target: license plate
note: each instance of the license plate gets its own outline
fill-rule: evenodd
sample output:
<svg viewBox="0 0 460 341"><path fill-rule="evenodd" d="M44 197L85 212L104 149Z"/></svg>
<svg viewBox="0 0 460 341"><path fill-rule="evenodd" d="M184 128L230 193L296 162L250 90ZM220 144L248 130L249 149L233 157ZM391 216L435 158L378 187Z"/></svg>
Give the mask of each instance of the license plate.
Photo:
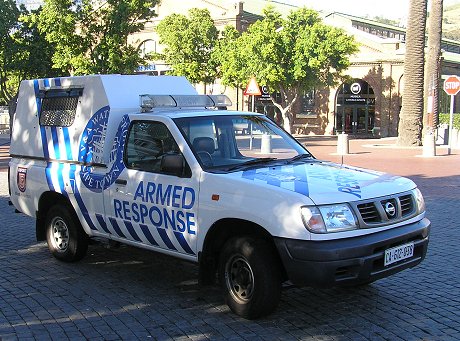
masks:
<svg viewBox="0 0 460 341"><path fill-rule="evenodd" d="M414 252L414 243L408 243L389 249L385 250L384 266L387 266L393 263L412 257Z"/></svg>

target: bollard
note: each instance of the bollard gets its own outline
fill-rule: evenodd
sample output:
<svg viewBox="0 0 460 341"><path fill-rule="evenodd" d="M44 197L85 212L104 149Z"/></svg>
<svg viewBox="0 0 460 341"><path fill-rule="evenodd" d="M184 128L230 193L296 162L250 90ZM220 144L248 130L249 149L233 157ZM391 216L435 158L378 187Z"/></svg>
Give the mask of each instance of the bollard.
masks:
<svg viewBox="0 0 460 341"><path fill-rule="evenodd" d="M348 134L343 133L338 135L337 146L337 154L340 155L344 155L349 154L349 147Z"/></svg>
<svg viewBox="0 0 460 341"><path fill-rule="evenodd" d="M267 134L263 134L261 140L261 153L264 154L268 154L272 153L271 140L271 135Z"/></svg>
<svg viewBox="0 0 460 341"><path fill-rule="evenodd" d="M426 133L423 140L423 157L431 157L436 156L436 141L435 136L432 132L430 133Z"/></svg>
<svg viewBox="0 0 460 341"><path fill-rule="evenodd" d="M456 149L459 147L460 143L460 131L458 129L454 128L452 130L452 144L451 148Z"/></svg>

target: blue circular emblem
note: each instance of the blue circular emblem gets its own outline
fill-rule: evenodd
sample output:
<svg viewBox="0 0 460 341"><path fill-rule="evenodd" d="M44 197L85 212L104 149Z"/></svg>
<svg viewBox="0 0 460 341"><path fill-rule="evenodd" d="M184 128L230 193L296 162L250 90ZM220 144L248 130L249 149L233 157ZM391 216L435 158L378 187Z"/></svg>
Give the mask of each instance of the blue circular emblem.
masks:
<svg viewBox="0 0 460 341"><path fill-rule="evenodd" d="M100 192L104 190L114 183L124 169L123 158L123 146L124 146L130 121L127 115L123 116L112 146L107 166L109 170L106 174L101 173L97 174L93 173L94 163L104 163L103 153L105 140L107 135L107 129L110 110L110 106L106 106L96 112L89 121L84 130L80 142L78 160L83 163L80 173L80 177L83 184L90 190L94 192Z"/></svg>

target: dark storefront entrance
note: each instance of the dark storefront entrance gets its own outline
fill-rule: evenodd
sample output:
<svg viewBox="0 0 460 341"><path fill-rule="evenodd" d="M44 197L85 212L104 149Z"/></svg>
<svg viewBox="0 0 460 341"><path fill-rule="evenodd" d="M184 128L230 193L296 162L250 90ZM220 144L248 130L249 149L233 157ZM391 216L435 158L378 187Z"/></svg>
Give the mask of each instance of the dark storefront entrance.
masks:
<svg viewBox="0 0 460 341"><path fill-rule="evenodd" d="M356 79L349 82L343 83L340 87L337 94L336 99L335 130L337 134L344 132L349 134L358 135L371 135L375 124L375 97L373 89L364 80Z"/></svg>

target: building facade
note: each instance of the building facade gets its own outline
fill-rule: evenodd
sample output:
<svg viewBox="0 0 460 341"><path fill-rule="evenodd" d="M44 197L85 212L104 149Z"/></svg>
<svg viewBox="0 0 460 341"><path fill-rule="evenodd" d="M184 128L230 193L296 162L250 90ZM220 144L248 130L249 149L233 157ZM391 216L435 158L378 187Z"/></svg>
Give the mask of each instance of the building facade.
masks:
<svg viewBox="0 0 460 341"><path fill-rule="evenodd" d="M353 36L359 45L359 52L351 57L351 65L345 73L347 81L332 88L318 89L304 93L294 109L295 116L294 125L295 133L311 135L322 134L330 135L343 132L358 136L397 136L399 116L402 105L402 93L404 78L403 72L405 45L405 32L403 28L383 24L370 20L339 13L321 13L326 24L344 29L349 34ZM226 25L230 25L243 32L255 21L260 18L264 7L272 4L282 15L286 15L292 10L296 10L296 6L264 0L240 1L189 0L178 5L176 1L164 0L155 9L158 16L146 25L143 31L130 37L131 43L139 47L141 53L161 52L162 48L154 29L161 20L173 13L187 14L190 8L204 8L208 9L218 29L223 29ZM442 78L452 75L460 75L460 41L442 40ZM235 109L248 110L252 108L251 97L243 95L243 89L231 89L218 83L205 87L197 85L198 91L210 93L226 93L233 101ZM150 65L138 68L138 72L156 75L166 74L170 67L162 61L153 61ZM267 96L255 97L255 109L274 117L276 109ZM440 112L447 112L449 103L447 96L441 90L441 105ZM460 99L456 96L455 111L460 111Z"/></svg>

